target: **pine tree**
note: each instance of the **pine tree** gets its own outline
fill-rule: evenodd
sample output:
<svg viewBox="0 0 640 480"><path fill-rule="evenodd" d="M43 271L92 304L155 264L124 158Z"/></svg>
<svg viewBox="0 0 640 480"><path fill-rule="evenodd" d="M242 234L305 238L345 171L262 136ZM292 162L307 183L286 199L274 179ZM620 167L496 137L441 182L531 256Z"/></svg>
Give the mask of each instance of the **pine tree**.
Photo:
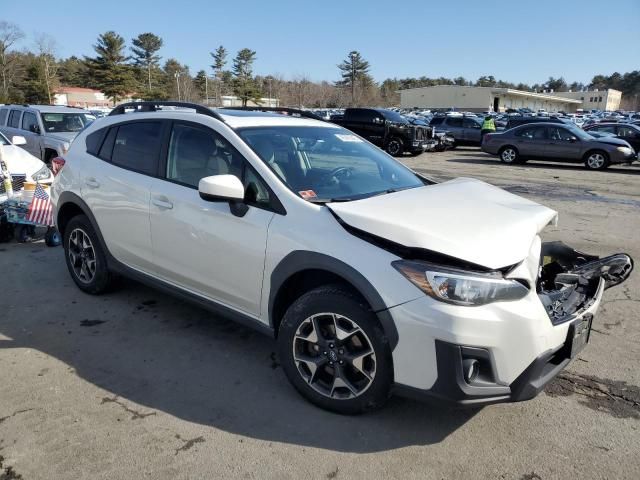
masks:
<svg viewBox="0 0 640 480"><path fill-rule="evenodd" d="M134 64L137 66L145 69L147 73L148 92L152 91L152 70L157 67L161 58L157 53L163 45L163 40L155 34L149 32L141 34L136 38L132 40L133 47L130 48L134 55Z"/></svg>
<svg viewBox="0 0 640 480"><path fill-rule="evenodd" d="M124 38L112 31L99 35L97 44L93 46L97 56L93 58L86 58L87 65L94 79L95 86L101 90L105 95L113 100L114 104L117 102L118 98L132 91L135 83L131 66L126 63L129 58L124 54L125 42Z"/></svg>
<svg viewBox="0 0 640 480"><path fill-rule="evenodd" d="M336 82L336 86L343 87L350 87L351 91L351 101L352 105L356 105L356 90L359 89L362 91L372 86L373 81L369 73L370 64L362 56L359 52L354 50L349 53L347 58L342 63L338 65L341 75L342 80Z"/></svg>
<svg viewBox="0 0 640 480"><path fill-rule="evenodd" d="M224 46L220 45L215 51L210 53L213 59L213 63L211 66L214 72L215 80L215 100L216 104L221 104L221 97L224 83L223 79L224 75L224 68L227 63L227 51Z"/></svg>
<svg viewBox="0 0 640 480"><path fill-rule="evenodd" d="M246 48L238 52L233 61L234 89L234 93L242 102L242 106L246 106L249 100L259 104L261 93L259 88L253 77L252 72L253 64L256 59L256 52Z"/></svg>

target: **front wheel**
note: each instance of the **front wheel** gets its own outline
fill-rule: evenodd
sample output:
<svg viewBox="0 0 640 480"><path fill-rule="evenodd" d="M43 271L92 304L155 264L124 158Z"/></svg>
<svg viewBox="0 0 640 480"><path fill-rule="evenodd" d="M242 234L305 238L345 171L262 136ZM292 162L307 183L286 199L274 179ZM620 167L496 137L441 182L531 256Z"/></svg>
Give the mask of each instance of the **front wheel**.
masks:
<svg viewBox="0 0 640 480"><path fill-rule="evenodd" d="M387 153L388 153L393 156L398 156L402 155L404 147L402 141L397 138L391 138L387 144L386 149Z"/></svg>
<svg viewBox="0 0 640 480"><path fill-rule="evenodd" d="M279 356L284 370L289 380L302 396L319 407L342 414L356 414L375 409L383 405L390 395L393 379L392 357L389 343L374 314L359 297L338 285L330 285L317 288L304 294L289 307L279 328L278 341Z"/></svg>
<svg viewBox="0 0 640 480"><path fill-rule="evenodd" d="M586 157L585 164L586 168L593 170L602 170L606 168L610 165L609 159L606 153L602 151L596 151L592 152L589 152Z"/></svg>
<svg viewBox="0 0 640 480"><path fill-rule="evenodd" d="M510 164L516 164L520 161L519 157L519 153L516 148L511 146L507 146L502 149L500 153L500 159L503 163Z"/></svg>

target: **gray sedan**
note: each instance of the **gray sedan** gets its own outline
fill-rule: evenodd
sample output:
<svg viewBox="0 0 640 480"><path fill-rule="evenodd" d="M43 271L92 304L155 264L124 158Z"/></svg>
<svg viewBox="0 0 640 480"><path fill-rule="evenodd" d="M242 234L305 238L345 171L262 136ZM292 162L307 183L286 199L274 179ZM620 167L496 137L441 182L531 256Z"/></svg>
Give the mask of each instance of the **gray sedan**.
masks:
<svg viewBox="0 0 640 480"><path fill-rule="evenodd" d="M636 153L627 141L609 137L595 138L579 128L571 125L556 123L536 123L522 125L503 132L485 135L481 148L485 152L499 156L502 162L510 164L519 163L531 159L566 162L583 162L588 169L598 170L607 168L610 164L621 163L629 163L637 159Z"/></svg>

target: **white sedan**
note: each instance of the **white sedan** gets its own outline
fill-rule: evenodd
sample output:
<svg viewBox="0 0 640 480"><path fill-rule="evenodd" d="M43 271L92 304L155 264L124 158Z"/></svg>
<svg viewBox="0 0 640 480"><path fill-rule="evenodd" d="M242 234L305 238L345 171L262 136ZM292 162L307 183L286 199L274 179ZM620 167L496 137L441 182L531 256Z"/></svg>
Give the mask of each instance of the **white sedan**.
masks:
<svg viewBox="0 0 640 480"><path fill-rule="evenodd" d="M50 169L40 160L23 149L18 146L26 144L26 139L21 136L13 136L10 141L7 137L0 133L0 149L2 149L0 157L5 163L8 170L12 177L13 187L14 193L18 193L25 182L38 182L44 184L51 184L54 178ZM6 200L7 196L4 185L0 181L0 202Z"/></svg>

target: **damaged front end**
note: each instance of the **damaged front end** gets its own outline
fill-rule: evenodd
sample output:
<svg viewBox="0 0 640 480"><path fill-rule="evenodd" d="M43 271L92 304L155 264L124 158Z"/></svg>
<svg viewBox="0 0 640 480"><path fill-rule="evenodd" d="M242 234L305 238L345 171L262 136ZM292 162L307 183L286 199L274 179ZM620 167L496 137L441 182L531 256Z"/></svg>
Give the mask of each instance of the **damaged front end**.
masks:
<svg viewBox="0 0 640 480"><path fill-rule="evenodd" d="M633 268L633 260L628 254L620 253L602 258L577 251L561 242L548 242L542 244L541 257L541 265L537 283L537 293L547 312L553 324L560 324L589 308L595 301L600 284L604 282L604 289L610 288L623 282L628 278Z"/></svg>

